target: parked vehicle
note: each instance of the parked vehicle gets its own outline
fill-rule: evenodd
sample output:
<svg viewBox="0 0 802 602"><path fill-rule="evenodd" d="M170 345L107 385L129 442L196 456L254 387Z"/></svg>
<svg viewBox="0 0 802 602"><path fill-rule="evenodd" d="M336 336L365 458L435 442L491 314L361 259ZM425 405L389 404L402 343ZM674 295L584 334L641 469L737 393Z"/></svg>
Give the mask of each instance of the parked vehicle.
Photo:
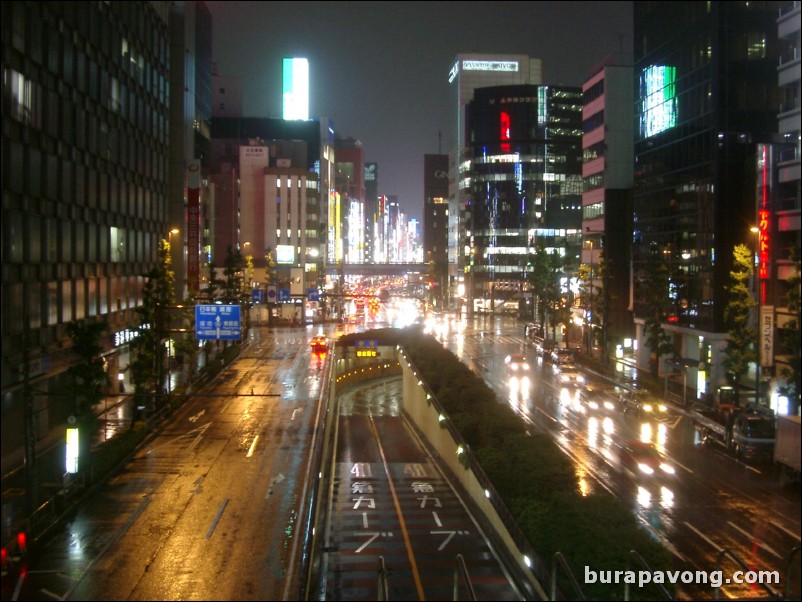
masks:
<svg viewBox="0 0 802 602"><path fill-rule="evenodd" d="M771 454L774 446L774 415L772 411L751 405L744 409L732 404L719 404L712 410L692 409L690 415L703 443L715 443L722 446L725 450L732 451L739 457L754 459Z"/></svg>
<svg viewBox="0 0 802 602"><path fill-rule="evenodd" d="M781 416L777 416L774 452L774 461L782 468L783 478L795 481L800 481L800 462L802 458L800 448L800 416Z"/></svg>
<svg viewBox="0 0 802 602"><path fill-rule="evenodd" d="M751 405L736 416L733 426L732 435L733 451L737 457L755 460L764 460L771 462L774 453L776 424L774 412L766 408Z"/></svg>
<svg viewBox="0 0 802 602"><path fill-rule="evenodd" d="M738 410L737 406L729 404L720 404L714 409L705 410L703 409L691 409L690 416L694 422L696 429L703 444L715 443L729 450L731 446L731 434L735 416Z"/></svg>

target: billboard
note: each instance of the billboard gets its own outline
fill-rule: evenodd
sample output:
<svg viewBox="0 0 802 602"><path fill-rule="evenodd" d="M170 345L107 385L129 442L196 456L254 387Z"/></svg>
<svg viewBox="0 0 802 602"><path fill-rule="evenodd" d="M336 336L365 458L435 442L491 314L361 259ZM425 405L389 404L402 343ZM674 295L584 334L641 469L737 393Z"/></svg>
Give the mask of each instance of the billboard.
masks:
<svg viewBox="0 0 802 602"><path fill-rule="evenodd" d="M644 69L640 75L639 81L640 113L640 130L641 138L647 138L676 126L678 114L676 91L676 67L657 65L653 65Z"/></svg>
<svg viewBox="0 0 802 602"><path fill-rule="evenodd" d="M309 120L309 71L308 58L283 58L283 120Z"/></svg>
<svg viewBox="0 0 802 602"><path fill-rule="evenodd" d="M295 247L292 245L276 245L276 263L281 264L295 264Z"/></svg>

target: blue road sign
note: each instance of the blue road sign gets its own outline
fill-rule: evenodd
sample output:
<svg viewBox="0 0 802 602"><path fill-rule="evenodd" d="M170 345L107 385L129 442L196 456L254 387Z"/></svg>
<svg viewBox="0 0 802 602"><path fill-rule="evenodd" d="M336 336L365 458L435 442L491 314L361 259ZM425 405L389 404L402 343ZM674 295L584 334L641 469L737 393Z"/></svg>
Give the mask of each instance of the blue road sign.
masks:
<svg viewBox="0 0 802 602"><path fill-rule="evenodd" d="M358 350L364 350L369 349L376 350L378 347L378 340L355 340L355 348Z"/></svg>
<svg viewBox="0 0 802 602"><path fill-rule="evenodd" d="M278 301L281 302L286 302L291 300L290 291L289 289L279 289L278 292Z"/></svg>
<svg viewBox="0 0 802 602"><path fill-rule="evenodd" d="M307 296L308 301L319 301L319 291L316 289L308 289Z"/></svg>
<svg viewBox="0 0 802 602"><path fill-rule="evenodd" d="M260 303L264 302L265 298L265 291L258 289L252 289L252 303Z"/></svg>
<svg viewBox="0 0 802 602"><path fill-rule="evenodd" d="M241 339L240 310L239 305L195 305L195 328L196 338L200 340L237 340Z"/></svg>

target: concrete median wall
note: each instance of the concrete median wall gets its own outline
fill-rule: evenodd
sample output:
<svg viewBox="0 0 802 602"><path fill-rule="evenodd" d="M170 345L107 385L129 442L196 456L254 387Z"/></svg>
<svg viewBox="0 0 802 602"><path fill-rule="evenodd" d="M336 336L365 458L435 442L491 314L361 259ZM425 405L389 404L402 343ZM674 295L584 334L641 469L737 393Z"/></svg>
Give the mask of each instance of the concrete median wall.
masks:
<svg viewBox="0 0 802 602"><path fill-rule="evenodd" d="M502 502L489 482L437 400L418 373L416 368L406 357L402 349L391 347L381 347L381 358L388 368L381 369L364 361L348 359L348 354L335 354L336 367L333 374L337 385L333 389L352 385L365 380L384 377L400 373L403 381L402 407L408 417L450 470L474 504L493 528L506 549L507 557L514 559L519 569L518 573L525 575L532 590L543 599L549 598L526 562L525 557L536 563L535 555ZM535 572L542 574L535 566Z"/></svg>

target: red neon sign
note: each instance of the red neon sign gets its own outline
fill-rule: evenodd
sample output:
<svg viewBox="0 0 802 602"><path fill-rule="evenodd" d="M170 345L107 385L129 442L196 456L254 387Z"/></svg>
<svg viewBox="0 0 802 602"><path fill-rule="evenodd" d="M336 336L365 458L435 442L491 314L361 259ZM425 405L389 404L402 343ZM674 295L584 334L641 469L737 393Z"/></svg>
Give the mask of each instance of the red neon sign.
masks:
<svg viewBox="0 0 802 602"><path fill-rule="evenodd" d="M760 279L768 279L769 275L770 249L769 216L769 211L761 208L758 212L758 218L759 240L758 238L759 275Z"/></svg>
<svg viewBox="0 0 802 602"><path fill-rule="evenodd" d="M761 173L762 181L762 193L760 201L760 206L758 210L758 256L759 260L758 275L761 280L765 280L769 278L770 255L770 215L768 209L768 192L769 186L768 161L769 159L766 145L762 146L762 169Z"/></svg>
<svg viewBox="0 0 802 602"><path fill-rule="evenodd" d="M510 117L509 113L502 111L500 114L500 140L505 141L500 145L502 153L503 152L509 153L511 149L509 142L510 138Z"/></svg>

